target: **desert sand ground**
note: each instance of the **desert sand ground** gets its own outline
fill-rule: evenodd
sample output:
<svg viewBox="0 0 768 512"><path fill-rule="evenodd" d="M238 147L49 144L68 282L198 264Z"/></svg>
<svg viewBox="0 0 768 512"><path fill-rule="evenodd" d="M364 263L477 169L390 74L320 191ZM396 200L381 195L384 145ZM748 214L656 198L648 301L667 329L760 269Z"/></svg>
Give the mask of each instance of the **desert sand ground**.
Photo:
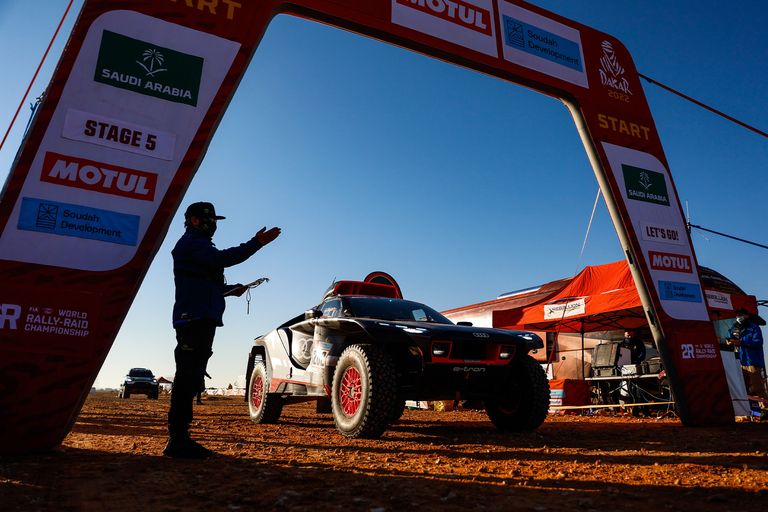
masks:
<svg viewBox="0 0 768 512"><path fill-rule="evenodd" d="M99 392L90 394L71 433L58 451L49 454L0 458L0 509L4 511L136 511L359 510L375 512L415 510L485 510L568 511L647 510L694 511L763 510L768 504L768 423L738 423L726 428L684 428L675 418L636 418L629 415L551 415L537 432L511 435L496 432L482 411L409 411L378 440L345 439L336 432L331 415L315 413L314 404L286 406L280 423L271 426L251 424L242 397L209 397L195 409L194 437L218 453L206 461L175 460L162 457L168 396L153 401L140 396L121 401L112 393Z"/></svg>

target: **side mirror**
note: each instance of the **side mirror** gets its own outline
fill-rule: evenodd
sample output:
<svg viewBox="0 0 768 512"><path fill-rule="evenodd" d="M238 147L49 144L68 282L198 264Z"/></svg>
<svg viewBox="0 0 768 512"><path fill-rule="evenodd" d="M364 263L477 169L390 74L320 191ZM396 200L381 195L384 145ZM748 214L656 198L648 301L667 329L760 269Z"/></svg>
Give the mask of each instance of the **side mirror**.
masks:
<svg viewBox="0 0 768 512"><path fill-rule="evenodd" d="M466 326L470 327L473 326L473 323L468 321L460 321L456 323L459 326Z"/></svg>
<svg viewBox="0 0 768 512"><path fill-rule="evenodd" d="M322 311L318 309L314 308L311 309L307 310L306 310L304 314L305 321L306 320L308 320L318 318L322 316Z"/></svg>

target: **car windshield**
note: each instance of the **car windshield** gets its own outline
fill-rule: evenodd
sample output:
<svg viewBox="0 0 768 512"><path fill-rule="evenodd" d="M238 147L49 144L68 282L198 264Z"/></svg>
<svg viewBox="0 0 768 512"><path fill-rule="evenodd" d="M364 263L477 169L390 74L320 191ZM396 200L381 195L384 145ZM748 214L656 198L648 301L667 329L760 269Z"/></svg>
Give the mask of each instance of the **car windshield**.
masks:
<svg viewBox="0 0 768 512"><path fill-rule="evenodd" d="M452 325L452 322L436 311L426 305L415 302L399 299L364 297L344 297L347 316L394 321L418 321Z"/></svg>
<svg viewBox="0 0 768 512"><path fill-rule="evenodd" d="M146 369L132 369L129 373L130 378L131 377L143 377L152 378L153 376L152 372L150 370Z"/></svg>

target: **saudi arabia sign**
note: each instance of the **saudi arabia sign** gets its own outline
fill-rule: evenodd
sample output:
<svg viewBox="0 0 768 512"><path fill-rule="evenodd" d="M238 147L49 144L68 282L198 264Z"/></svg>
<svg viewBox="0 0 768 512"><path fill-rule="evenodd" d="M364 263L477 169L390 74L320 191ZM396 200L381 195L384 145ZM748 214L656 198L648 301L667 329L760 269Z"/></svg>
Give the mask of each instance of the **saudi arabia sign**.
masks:
<svg viewBox="0 0 768 512"><path fill-rule="evenodd" d="M105 30L102 36L94 80L102 83L175 102L196 106L204 60L199 57L148 43L143 41Z"/></svg>

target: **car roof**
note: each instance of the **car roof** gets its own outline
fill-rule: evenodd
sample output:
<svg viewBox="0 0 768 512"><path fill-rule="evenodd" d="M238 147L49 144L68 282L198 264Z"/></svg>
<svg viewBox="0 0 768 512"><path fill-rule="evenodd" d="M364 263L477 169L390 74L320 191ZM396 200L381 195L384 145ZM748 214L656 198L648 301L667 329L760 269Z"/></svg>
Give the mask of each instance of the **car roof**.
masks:
<svg viewBox="0 0 768 512"><path fill-rule="evenodd" d="M349 295L393 298L402 298L397 288L391 285L372 282L352 281L343 280L334 283L326 293L324 299L333 296L351 296Z"/></svg>
<svg viewBox="0 0 768 512"><path fill-rule="evenodd" d="M147 373L151 373L153 372L149 369L145 368L132 368L129 370L129 374L133 372L139 372L144 373L149 372Z"/></svg>

